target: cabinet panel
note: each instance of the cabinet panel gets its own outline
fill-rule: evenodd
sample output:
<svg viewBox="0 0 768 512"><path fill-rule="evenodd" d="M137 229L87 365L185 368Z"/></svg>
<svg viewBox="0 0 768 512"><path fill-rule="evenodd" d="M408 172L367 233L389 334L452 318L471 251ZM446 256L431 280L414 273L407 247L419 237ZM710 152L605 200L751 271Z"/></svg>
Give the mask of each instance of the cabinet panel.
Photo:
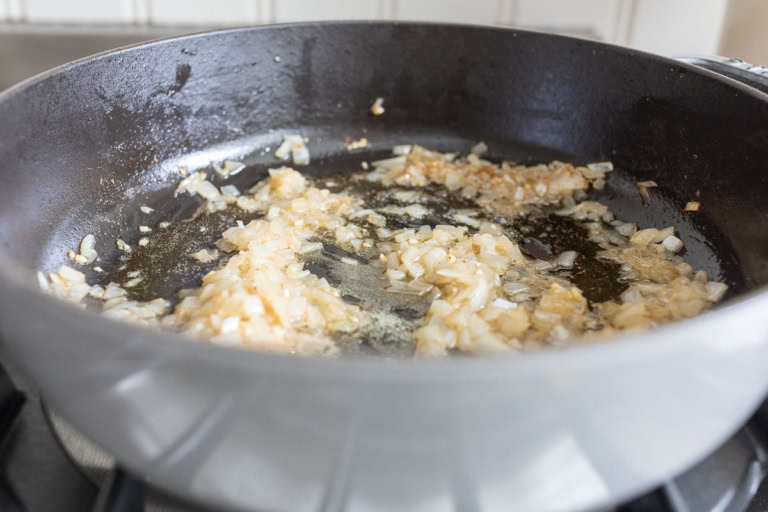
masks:
<svg viewBox="0 0 768 512"><path fill-rule="evenodd" d="M250 0L218 0L214 1L202 0L151 0L149 5L148 16L151 23L162 25L197 25L206 26L229 25L247 25L257 22L257 2Z"/></svg>
<svg viewBox="0 0 768 512"><path fill-rule="evenodd" d="M298 0L276 0L274 4L276 22L292 21L360 19L375 19L378 15L378 2L374 0L334 0L330 1Z"/></svg>
<svg viewBox="0 0 768 512"><path fill-rule="evenodd" d="M407 20L421 20L477 24L491 24L496 22L499 9L499 0L398 0L395 5L395 12L398 19Z"/></svg>
<svg viewBox="0 0 768 512"><path fill-rule="evenodd" d="M512 14L514 24L523 27L527 27L566 33L573 33L591 35L600 40L613 42L616 36L618 17L626 0L573 0L569 1L555 0L518 0L514 5Z"/></svg>
<svg viewBox="0 0 768 512"><path fill-rule="evenodd" d="M132 10L131 6L132 0L113 0L109 1L99 0L81 0L68 2L59 0L24 0L22 7L26 21L45 23L61 22L66 23L123 23L132 21L131 14ZM7 7L13 2L6 2Z"/></svg>
<svg viewBox="0 0 768 512"><path fill-rule="evenodd" d="M628 45L644 50L669 55L688 53L705 54L717 53L728 0L636 0Z"/></svg>

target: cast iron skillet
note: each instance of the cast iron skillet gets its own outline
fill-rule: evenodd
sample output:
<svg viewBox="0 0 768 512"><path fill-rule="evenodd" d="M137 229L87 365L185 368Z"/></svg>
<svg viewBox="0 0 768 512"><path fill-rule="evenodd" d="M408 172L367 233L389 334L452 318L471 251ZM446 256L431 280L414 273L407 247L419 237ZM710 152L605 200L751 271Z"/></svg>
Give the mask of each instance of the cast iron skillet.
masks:
<svg viewBox="0 0 768 512"><path fill-rule="evenodd" d="M0 96L0 327L6 348L34 379L51 405L131 470L170 491L219 507L268 510L407 509L517 510L597 507L626 499L690 465L727 436L751 412L768 389L768 293L758 291L768 283L768 96L749 86L681 62L593 42L513 30L405 23L317 23L219 31L145 44L82 60L32 79ZM466 150L479 139L488 142L492 157L534 162L558 158L579 162L611 159L617 168L600 197L622 219L648 226L676 225L686 245L689 263L730 284L729 304L705 316L617 342L527 356L423 362L297 358L226 349L116 323L56 301L35 290L34 270L54 271L87 232L96 234L105 265L115 261L114 238L140 225L138 204L155 206L155 220L187 214L170 196L182 165L192 170L224 158L244 159L251 169L234 180L253 183L274 160L271 154L282 132L297 131L310 138L310 151L321 172L356 170L360 158L383 156L394 143L419 143L438 150ZM363 156L347 157L341 141L364 135L373 143ZM633 182L656 180L651 202L644 206ZM386 114L373 119L367 109L377 96L385 97ZM681 212L690 199L702 202L700 213Z"/></svg>

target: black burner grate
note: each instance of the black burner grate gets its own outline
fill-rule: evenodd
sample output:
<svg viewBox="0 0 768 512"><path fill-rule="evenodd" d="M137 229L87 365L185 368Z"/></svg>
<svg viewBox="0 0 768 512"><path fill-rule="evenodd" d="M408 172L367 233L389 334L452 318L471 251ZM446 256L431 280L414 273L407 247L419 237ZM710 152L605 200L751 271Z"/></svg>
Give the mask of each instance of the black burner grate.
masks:
<svg viewBox="0 0 768 512"><path fill-rule="evenodd" d="M12 432L26 399L24 394L16 389L4 368L0 365L0 444L4 447L12 436ZM4 470L0 475L0 510L7 512L24 512L25 509L9 482Z"/></svg>
<svg viewBox="0 0 768 512"><path fill-rule="evenodd" d="M145 485L140 481L119 468L115 468L109 475L98 496L92 512L143 512L145 500Z"/></svg>

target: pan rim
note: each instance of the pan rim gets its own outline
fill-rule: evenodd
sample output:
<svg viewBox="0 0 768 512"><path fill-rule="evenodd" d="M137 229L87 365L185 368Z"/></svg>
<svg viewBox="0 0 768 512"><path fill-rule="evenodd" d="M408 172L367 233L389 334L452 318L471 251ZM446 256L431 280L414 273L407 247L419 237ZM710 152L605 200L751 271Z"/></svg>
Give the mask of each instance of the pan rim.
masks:
<svg viewBox="0 0 768 512"><path fill-rule="evenodd" d="M213 35L280 29L345 26L353 26L358 25L388 27L400 26L413 27L429 27L439 29L474 30L525 34L537 37L573 41L597 48L607 48L624 53L629 57L640 56L680 67L737 88L758 98L768 99L768 94L736 80L717 73L673 58L609 43L594 41L566 35L554 34L512 27L492 26L463 23L452 23L400 20L328 20L322 21L292 22L242 26L196 31L185 34L158 38L123 46L86 56L60 65L32 76L0 92L0 103L10 98L22 90L62 71L75 68L94 61L136 49L207 37Z"/></svg>

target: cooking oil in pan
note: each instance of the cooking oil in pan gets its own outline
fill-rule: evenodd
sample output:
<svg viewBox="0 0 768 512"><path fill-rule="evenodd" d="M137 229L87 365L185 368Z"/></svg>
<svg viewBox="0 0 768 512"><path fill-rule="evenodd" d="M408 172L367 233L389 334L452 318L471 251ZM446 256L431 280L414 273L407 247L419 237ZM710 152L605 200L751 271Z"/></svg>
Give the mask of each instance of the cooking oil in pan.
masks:
<svg viewBox="0 0 768 512"><path fill-rule="evenodd" d="M390 229L457 224L453 215L458 211L471 211L474 219L494 222L502 226L505 235L520 246L526 256L540 260L552 259L564 251L576 251L581 255L572 268L553 272L578 286L590 302L601 302L618 297L627 286L619 280L618 264L596 258L599 246L588 239L585 228L578 222L543 210L510 219L494 215L473 201L434 183L425 187L384 186L355 176L340 174L315 179L313 185L362 198L365 207L382 212ZM330 237L320 233L318 240L323 243L323 251L300 256L306 269L319 277L323 277L341 292L343 300L358 306L366 313L366 323L359 333L335 335L341 351L349 355L382 355L386 357L410 356L415 352L411 334L420 324L430 305L430 297L386 292L389 284L378 258L376 243L381 242L373 225L364 220L354 220L375 244L354 253L335 244ZM189 255L202 248L210 247L226 229L240 221L247 223L261 216L233 207L214 213L199 211L185 219L153 227L151 243L143 247L135 244L130 252L121 254L99 281L103 285L111 281L123 283L138 275L143 278L128 291L132 299L140 301L165 296L173 305L177 300L176 291L199 286L203 276L226 262L227 256L207 264L196 261ZM416 218L392 213L392 208L405 207L416 202L424 207L425 214ZM466 225L469 234L476 232L478 228Z"/></svg>

